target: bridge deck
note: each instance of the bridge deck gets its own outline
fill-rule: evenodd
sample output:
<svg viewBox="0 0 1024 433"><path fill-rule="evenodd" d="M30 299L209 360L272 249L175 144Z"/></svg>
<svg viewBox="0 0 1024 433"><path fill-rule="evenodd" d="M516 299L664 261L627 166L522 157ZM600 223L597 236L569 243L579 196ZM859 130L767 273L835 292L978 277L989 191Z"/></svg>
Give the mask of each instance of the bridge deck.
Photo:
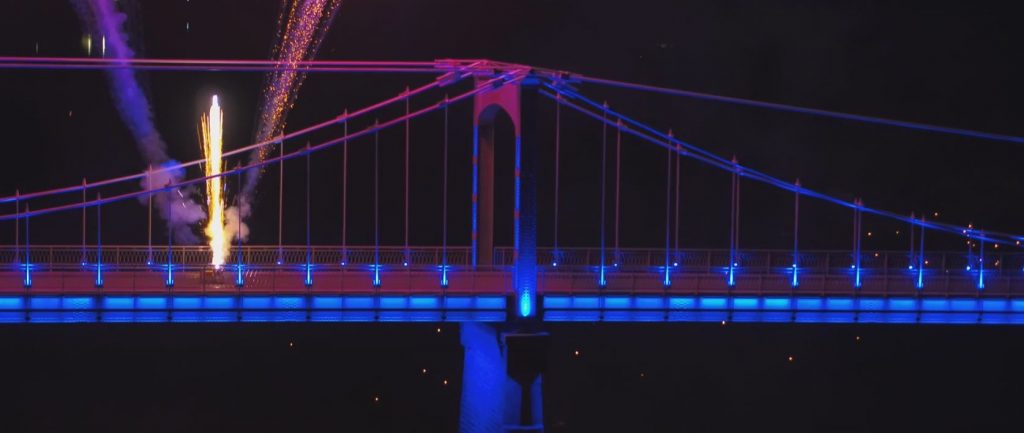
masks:
<svg viewBox="0 0 1024 433"><path fill-rule="evenodd" d="M380 265L373 265L371 248L318 248L309 267L297 260L305 258L306 249L288 248L281 251L282 265L275 264L279 251L273 247L245 247L242 254L253 261L214 269L201 248L184 247L171 250L171 268L155 253L151 261L147 247L106 247L103 253L77 247L33 247L25 263L26 250L0 250L0 257L8 255L11 264L0 273L0 322L158 321L504 321L510 314L513 275L507 250L495 251L497 266L473 268L466 249L449 249L448 286L441 287L441 252L438 248L382 249ZM861 287L855 287L849 252L802 252L797 270L799 285L793 286L792 253L772 251L744 252L736 269L735 286L726 284L727 262L721 263L722 251L671 251L669 285L665 285L665 250L630 250L606 255L606 287L597 286L600 253L593 250L564 250L557 253L544 251L537 289L542 315L547 321L761 321L957 323L1024 323L1024 272L1020 272L1020 256L988 255L983 273L966 265L983 262L957 254L928 253L924 273L910 267L907 252L866 253L861 270ZM97 256L109 258L111 262L96 266ZM371 284L379 271L380 285Z"/></svg>

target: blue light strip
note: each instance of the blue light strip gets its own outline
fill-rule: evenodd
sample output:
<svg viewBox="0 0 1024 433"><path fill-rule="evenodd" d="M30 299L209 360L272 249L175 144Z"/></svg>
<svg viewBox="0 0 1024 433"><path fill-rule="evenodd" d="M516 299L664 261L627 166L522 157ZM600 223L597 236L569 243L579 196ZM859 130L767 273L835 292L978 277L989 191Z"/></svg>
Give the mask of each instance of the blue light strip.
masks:
<svg viewBox="0 0 1024 433"><path fill-rule="evenodd" d="M1024 324L1024 298L1012 299L1001 298L891 297L816 297L754 296L637 296L619 295L595 296L545 296L544 303L544 321L619 321L638 322L661 321L702 322L737 321L742 322L866 323L995 324Z"/></svg>
<svg viewBox="0 0 1024 433"><path fill-rule="evenodd" d="M323 322L383 321L406 322L505 322L506 300L504 296L436 296L432 295L388 296L315 295L309 296L64 296L38 295L34 296L0 296L0 323L63 323L112 322L298 322L306 321Z"/></svg>

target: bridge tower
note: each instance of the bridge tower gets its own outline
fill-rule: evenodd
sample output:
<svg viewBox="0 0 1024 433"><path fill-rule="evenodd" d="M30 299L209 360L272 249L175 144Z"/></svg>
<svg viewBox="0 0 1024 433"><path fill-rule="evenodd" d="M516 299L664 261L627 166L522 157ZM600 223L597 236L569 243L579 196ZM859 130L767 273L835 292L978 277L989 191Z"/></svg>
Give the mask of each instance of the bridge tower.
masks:
<svg viewBox="0 0 1024 433"><path fill-rule="evenodd" d="M495 122L503 111L512 121L515 147L514 194L513 298L510 304L508 323L496 327L488 324L466 323L461 324L461 339L464 349L463 388L461 399L460 428L461 433L543 432L541 379L547 353L547 334L540 329L541 321L537 309L537 173L539 141L536 132L536 105L539 98L538 82L528 74L517 81L496 86L494 90L477 94L474 98L473 121L473 221L472 238L474 267L494 266L494 240ZM476 76L477 85L494 77L489 74Z"/></svg>
<svg viewBox="0 0 1024 433"><path fill-rule="evenodd" d="M525 78L498 86L494 90L477 94L474 98L473 123L473 221L472 238L474 267L488 267L494 265L494 242L495 122L501 112L506 113L513 123L515 150L514 191L514 246L513 250L515 298L513 304L517 320L537 318L537 173L539 141L536 132L536 104L539 97L537 80L526 74ZM488 76L477 76L477 85L492 78ZM514 161L502 161L498 163L511 163Z"/></svg>

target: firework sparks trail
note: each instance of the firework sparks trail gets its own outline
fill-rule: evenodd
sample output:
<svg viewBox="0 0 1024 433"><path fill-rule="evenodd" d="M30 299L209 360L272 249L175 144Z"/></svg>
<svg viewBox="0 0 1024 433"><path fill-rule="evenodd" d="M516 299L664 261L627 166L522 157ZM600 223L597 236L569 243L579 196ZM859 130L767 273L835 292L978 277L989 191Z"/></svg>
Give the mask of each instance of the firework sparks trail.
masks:
<svg viewBox="0 0 1024 433"><path fill-rule="evenodd" d="M296 69L297 62L310 60L314 58L341 4L341 0L284 0L278 20L278 31L276 36L271 58L282 62L282 68L267 74L262 92L262 103L254 139L258 142L266 141L283 133L287 116L294 104L299 90L305 77L305 73ZM262 170L254 169L247 172L240 202L243 217L248 215L252 196ZM253 163L263 161L272 150L272 146L265 146L253 152L251 159Z"/></svg>
<svg viewBox="0 0 1024 433"><path fill-rule="evenodd" d="M218 97L214 94L209 112L202 117L201 122L202 145L205 158L205 175L211 178L206 181L207 199L209 215L208 222L205 232L209 240L209 244L212 254L212 263L218 270L222 267L228 252L228 247L225 230L223 190L221 174L223 170L223 113L219 105Z"/></svg>
<svg viewBox="0 0 1024 433"><path fill-rule="evenodd" d="M106 71L116 108L125 124L133 136L146 163L153 166L171 166L177 164L167 155L167 147L154 124L148 100L133 71L129 68L113 68ZM101 56L118 59L132 59L135 53L129 45L129 35L125 32L126 14L119 12L114 0L71 0L84 29L102 41ZM156 194L153 198L160 215L170 226L178 243L195 243L199 240L192 231L191 226L206 216L200 205L191 198L193 191L188 189ZM165 171L157 173L141 182L140 187L160 186L180 181L185 173L181 170ZM126 6L130 3L122 0L118 4ZM95 37L90 34L89 41ZM142 198L141 202L146 203L146 199Z"/></svg>

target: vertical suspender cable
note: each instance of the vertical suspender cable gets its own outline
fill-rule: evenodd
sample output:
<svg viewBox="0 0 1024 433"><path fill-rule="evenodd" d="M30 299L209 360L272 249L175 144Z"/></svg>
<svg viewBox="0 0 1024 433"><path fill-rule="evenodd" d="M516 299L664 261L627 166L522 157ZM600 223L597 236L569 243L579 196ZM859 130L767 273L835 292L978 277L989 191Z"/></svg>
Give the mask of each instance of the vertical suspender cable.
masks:
<svg viewBox="0 0 1024 433"><path fill-rule="evenodd" d="M615 256L614 266L618 266L621 260L620 245L620 221L621 199L621 159L622 127L623 123L620 117L617 122L616 139L616 165L615 184L616 182L615 197L614 240L614 258Z"/></svg>
<svg viewBox="0 0 1024 433"><path fill-rule="evenodd" d="M606 253L605 249L606 225L606 195L607 183L606 179L607 165L607 117L608 105L605 101L604 106L603 116L605 120L602 124L602 153L601 180L600 219L600 260L599 279L598 283L601 288L605 287L607 283L606 278Z"/></svg>
<svg viewBox="0 0 1024 433"><path fill-rule="evenodd" d="M86 190L87 183L85 178L83 178L82 183L83 188L82 193L82 201L83 205L82 210L81 235L81 265L84 266L87 264L86 241L87 230L86 226L87 222L87 217L86 213L87 209L84 205L87 201L87 188Z"/></svg>
<svg viewBox="0 0 1024 433"><path fill-rule="evenodd" d="M242 217L241 201L240 199L242 186L241 175L241 169L236 174L236 179L237 191L235 195L236 217L236 246L237 252L236 287L240 287L244 286L243 271L242 234L242 225L241 221Z"/></svg>
<svg viewBox="0 0 1024 433"><path fill-rule="evenodd" d="M379 218L379 130L378 128L379 122L375 120L374 129L374 170L373 191L374 195L373 199L374 207L374 266L373 287L379 287L381 283L380 278L380 241Z"/></svg>
<svg viewBox="0 0 1024 433"><path fill-rule="evenodd" d="M15 263L20 263L20 189L16 189L15 198L16 211L15 226Z"/></svg>
<svg viewBox="0 0 1024 433"><path fill-rule="evenodd" d="M673 134L671 130L668 132L669 140L667 148L666 160L665 203L666 208L665 215L665 248L664 267L663 286L668 289L671 285L670 240L671 198L672 166L673 159L672 142Z"/></svg>
<svg viewBox="0 0 1024 433"><path fill-rule="evenodd" d="M552 265L557 267L559 259L558 228L559 224L559 203L560 181L560 124L562 97L560 93L556 93L556 102L555 106L556 110L555 127L555 140L554 193L554 219L553 252Z"/></svg>
<svg viewBox="0 0 1024 433"><path fill-rule="evenodd" d="M25 220L26 233L25 236L25 259L24 257L25 275L23 283L25 288L31 288L32 284L31 271L31 253L30 230L30 215L26 215ZM30 207L27 203L25 207L25 212L30 214Z"/></svg>
<svg viewBox="0 0 1024 433"><path fill-rule="evenodd" d="M98 289L103 286L102 269L102 240L101 209L102 205L98 202L96 206L97 220L97 254L96 265L97 267L95 285ZM97 193L97 201L101 200L102 196L101 193Z"/></svg>
<svg viewBox="0 0 1024 433"><path fill-rule="evenodd" d="M306 204L306 259L305 280L304 282L307 287L311 287L313 283L311 272L312 264L310 218L310 210L311 193L310 189L311 155L309 151L310 146L307 141L305 157L306 157Z"/></svg>
<svg viewBox="0 0 1024 433"><path fill-rule="evenodd" d="M341 238L342 252L341 265L346 266L348 262L347 235L347 194L348 164L348 142L347 137L342 143L343 160L342 181L342 217ZM346 109L343 114L344 121L343 124L344 129L343 133L346 138L348 135L348 110Z"/></svg>
<svg viewBox="0 0 1024 433"><path fill-rule="evenodd" d="M862 256L861 251L861 211L862 203L861 199L858 198L854 200L854 217L853 250L854 287L859 289L862 285L861 274L861 260Z"/></svg>
<svg viewBox="0 0 1024 433"><path fill-rule="evenodd" d="M152 225L153 195L151 191L147 196L148 217L147 234L147 265L151 265L153 261L152 232ZM147 171L147 190L152 191L152 164L149 164Z"/></svg>
<svg viewBox="0 0 1024 433"><path fill-rule="evenodd" d="M442 258L441 267L442 275L441 284L442 288L447 288L448 284L447 271L448 264L447 257L448 229L448 222L447 218L448 206L448 128L449 124L448 97L446 94L444 109L444 127L443 150L442 200Z"/></svg>
<svg viewBox="0 0 1024 433"><path fill-rule="evenodd" d="M799 286L799 279L798 275L799 271L799 216L800 182L798 178L795 183L796 191L794 195L794 207L793 240L792 278L791 282L791 286L795 288Z"/></svg>
<svg viewBox="0 0 1024 433"><path fill-rule="evenodd" d="M980 237L979 250L978 279L977 288L982 291L985 287L984 279L985 261L984 262L985 244L984 234Z"/></svg>
<svg viewBox="0 0 1024 433"><path fill-rule="evenodd" d="M921 219L922 225L920 231L920 235L918 255L918 272L916 286L918 289L922 289L924 287L923 282L923 276L925 263L924 242L925 231L924 222L924 218L923 214Z"/></svg>
<svg viewBox="0 0 1024 433"><path fill-rule="evenodd" d="M675 256L673 264L677 266L680 259L680 199L681 177L682 148L676 143L674 152L675 164L675 186L674 233L674 244Z"/></svg>
<svg viewBox="0 0 1024 433"><path fill-rule="evenodd" d="M282 244L283 236L283 206L284 184L284 173L283 169L284 161L284 142L280 141L278 144L279 148L279 158L281 158L278 163L279 167L279 192L278 227L278 251L277 264L280 265L283 263L283 248Z"/></svg>
<svg viewBox="0 0 1024 433"><path fill-rule="evenodd" d="M915 248L915 226L916 224L912 222L915 218L915 213L911 212L910 216L911 222L909 228L910 228L909 243L908 270L912 270L916 261Z"/></svg>
<svg viewBox="0 0 1024 433"><path fill-rule="evenodd" d="M731 202L729 259L727 281L729 287L735 286L735 268L737 264L736 257L736 252L738 241L738 203L739 199L738 194L738 175L737 160L735 155L732 160L733 166L731 177Z"/></svg>
<svg viewBox="0 0 1024 433"><path fill-rule="evenodd" d="M167 227L168 231L167 256L167 278L165 281L165 286L169 288L173 287L174 283L173 272L173 258L172 254L173 232L172 227L168 221Z"/></svg>
<svg viewBox="0 0 1024 433"><path fill-rule="evenodd" d="M405 110L406 117L405 122L405 139L404 172L404 250L403 265L408 266L410 261L409 240L409 177L410 157L409 153L410 145L410 123L409 112L410 108L409 91L409 86L406 87Z"/></svg>

